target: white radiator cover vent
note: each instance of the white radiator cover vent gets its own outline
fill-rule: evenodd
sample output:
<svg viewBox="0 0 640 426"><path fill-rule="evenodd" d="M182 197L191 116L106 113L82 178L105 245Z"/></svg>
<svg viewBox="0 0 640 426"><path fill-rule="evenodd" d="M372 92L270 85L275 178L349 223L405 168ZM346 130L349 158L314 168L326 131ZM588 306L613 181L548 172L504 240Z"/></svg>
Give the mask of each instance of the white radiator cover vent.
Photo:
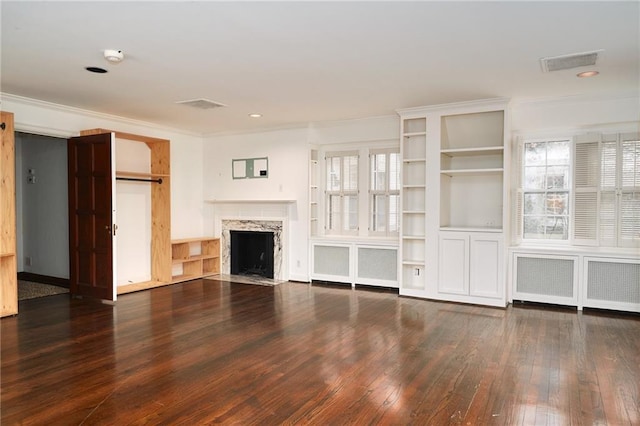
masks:
<svg viewBox="0 0 640 426"><path fill-rule="evenodd" d="M517 267L516 288L518 293L523 293L550 296L555 296L571 298L574 296L573 292L574 274L574 260L549 258L531 257L517 257Z"/></svg>
<svg viewBox="0 0 640 426"><path fill-rule="evenodd" d="M598 300L614 302L629 303L640 304L640 263L634 263L610 262L589 260L587 283L587 296L589 300Z"/></svg>
<svg viewBox="0 0 640 426"><path fill-rule="evenodd" d="M551 72L595 65L602 50L571 54L552 57L546 57L540 59L542 70L544 72Z"/></svg>
<svg viewBox="0 0 640 426"><path fill-rule="evenodd" d="M313 260L314 273L339 277L350 278L350 251L348 247L328 246L316 245L313 252L314 257Z"/></svg>

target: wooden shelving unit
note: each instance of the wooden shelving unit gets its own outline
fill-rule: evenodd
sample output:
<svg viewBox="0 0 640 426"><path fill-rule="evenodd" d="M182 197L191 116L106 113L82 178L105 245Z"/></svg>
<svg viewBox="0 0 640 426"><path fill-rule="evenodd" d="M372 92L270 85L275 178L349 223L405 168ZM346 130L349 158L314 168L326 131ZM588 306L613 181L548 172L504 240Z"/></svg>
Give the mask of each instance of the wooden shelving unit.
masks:
<svg viewBox="0 0 640 426"><path fill-rule="evenodd" d="M171 197L170 190L171 186L170 179L170 140L114 131L107 129L97 128L80 131L81 136L106 133L114 133L116 139L121 139L145 144L150 152L149 172L144 172L132 170L115 170L116 177L143 179L153 179L162 178L163 184L151 186L151 248L150 252L151 262L151 276L149 281L139 282L118 286L116 294L124 294L156 287L172 283L171 264L171 220L170 216L171 208L170 201Z"/></svg>
<svg viewBox="0 0 640 426"><path fill-rule="evenodd" d="M172 275L172 283L181 282L218 274L220 273L220 242L219 238L207 237L202 238L194 238L174 240L171 242L172 262L173 270L180 270Z"/></svg>
<svg viewBox="0 0 640 426"><path fill-rule="evenodd" d="M1 306L0 317L18 314L17 285L16 235L15 196L15 150L13 113L0 112L0 123L4 123L4 129L0 131L0 256L0 275L1 297L0 302Z"/></svg>

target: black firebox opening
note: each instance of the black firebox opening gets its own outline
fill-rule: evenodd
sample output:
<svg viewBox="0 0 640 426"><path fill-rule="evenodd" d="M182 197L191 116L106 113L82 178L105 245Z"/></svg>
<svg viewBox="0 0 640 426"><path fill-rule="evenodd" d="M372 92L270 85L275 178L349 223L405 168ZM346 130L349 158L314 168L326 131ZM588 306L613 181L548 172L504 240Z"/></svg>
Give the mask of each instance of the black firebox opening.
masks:
<svg viewBox="0 0 640 426"><path fill-rule="evenodd" d="M274 264L273 260L274 238L274 232L242 231L230 231L230 251L231 257L230 261L231 265L230 272L234 275L240 275L259 276L267 278L274 278Z"/></svg>

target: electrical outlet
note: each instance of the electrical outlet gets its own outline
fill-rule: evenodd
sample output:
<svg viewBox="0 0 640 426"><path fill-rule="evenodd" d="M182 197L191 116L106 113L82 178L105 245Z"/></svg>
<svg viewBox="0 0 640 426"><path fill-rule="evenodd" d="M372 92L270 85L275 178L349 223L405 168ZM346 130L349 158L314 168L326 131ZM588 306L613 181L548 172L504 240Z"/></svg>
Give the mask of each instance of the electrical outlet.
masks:
<svg viewBox="0 0 640 426"><path fill-rule="evenodd" d="M36 177L33 175L29 175L27 181L28 184L35 184L36 182Z"/></svg>
<svg viewBox="0 0 640 426"><path fill-rule="evenodd" d="M414 270L414 274L415 276L419 276L420 274L420 268L415 268Z"/></svg>

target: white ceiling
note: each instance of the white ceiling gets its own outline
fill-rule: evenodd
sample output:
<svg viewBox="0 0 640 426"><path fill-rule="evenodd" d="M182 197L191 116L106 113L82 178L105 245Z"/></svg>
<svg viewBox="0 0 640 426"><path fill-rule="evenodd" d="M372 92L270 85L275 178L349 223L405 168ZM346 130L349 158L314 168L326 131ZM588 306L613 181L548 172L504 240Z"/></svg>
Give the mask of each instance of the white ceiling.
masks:
<svg viewBox="0 0 640 426"><path fill-rule="evenodd" d="M640 85L640 2L616 2L166 2L18 2L1 1L1 92L150 122L203 134L301 125L308 122L349 119L392 114L399 108L495 97L525 99L638 92ZM542 73L539 58L596 50L605 50L595 68L601 75L581 80L575 74L583 69ZM203 97L229 106L200 111L174 102ZM126 56L121 64L111 65L102 58L103 49L122 49ZM101 66L110 72L102 75L85 72L87 66ZM264 115L259 120L247 117L254 111Z"/></svg>

